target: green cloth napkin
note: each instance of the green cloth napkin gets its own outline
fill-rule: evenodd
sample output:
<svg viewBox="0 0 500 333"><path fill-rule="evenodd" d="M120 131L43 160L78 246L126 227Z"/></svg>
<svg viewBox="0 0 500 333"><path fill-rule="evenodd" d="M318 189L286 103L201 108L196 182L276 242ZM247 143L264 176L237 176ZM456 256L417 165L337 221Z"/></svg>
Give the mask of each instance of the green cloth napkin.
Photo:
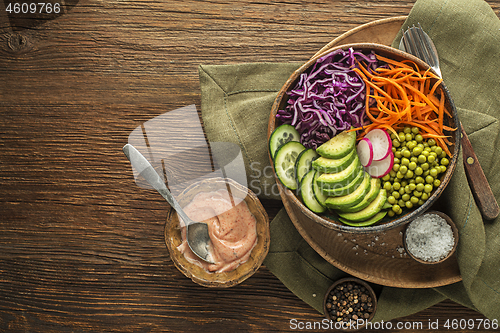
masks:
<svg viewBox="0 0 500 333"><path fill-rule="evenodd" d="M500 198L500 173L496 169L500 162L500 88L497 77L500 66L500 20L484 0L418 0L402 27L419 23L435 42L440 58L443 76L458 109L459 115L497 199ZM199 69L202 116L208 140L236 143L241 147L245 161L248 185L261 198L280 199L270 167L267 150L267 129L270 110L277 93L294 70L299 67L301 63L248 63L235 65L201 65ZM482 313L492 320L500 318L500 281L498 272L500 267L500 220L483 221L467 182L460 156L456 171L442 198L448 213L460 229L460 240L457 255L463 281L444 287L424 289L409 289L374 286L380 296L375 321L386 321L415 313L448 298ZM302 239L283 208L271 223L271 247L264 264L274 274L295 294L321 313L322 301L327 288L336 280L347 275L324 260ZM397 47L401 36L397 36L393 46Z"/></svg>

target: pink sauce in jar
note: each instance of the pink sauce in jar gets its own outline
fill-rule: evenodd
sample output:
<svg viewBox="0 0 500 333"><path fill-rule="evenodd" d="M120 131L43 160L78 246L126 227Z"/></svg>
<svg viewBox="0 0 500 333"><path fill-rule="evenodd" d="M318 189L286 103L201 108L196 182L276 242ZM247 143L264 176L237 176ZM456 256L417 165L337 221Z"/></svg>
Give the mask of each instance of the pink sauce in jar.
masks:
<svg viewBox="0 0 500 333"><path fill-rule="evenodd" d="M184 209L187 215L194 221L202 221L208 224L210 238L209 251L213 264L210 264L198 258L191 250L186 242L185 228L181 222L182 243L178 246L178 250L182 253L189 262L199 265L209 272L225 272L233 270L247 261L257 241L256 219L250 211L245 201L239 198L231 196L227 190L219 190L215 192L200 192L193 199Z"/></svg>

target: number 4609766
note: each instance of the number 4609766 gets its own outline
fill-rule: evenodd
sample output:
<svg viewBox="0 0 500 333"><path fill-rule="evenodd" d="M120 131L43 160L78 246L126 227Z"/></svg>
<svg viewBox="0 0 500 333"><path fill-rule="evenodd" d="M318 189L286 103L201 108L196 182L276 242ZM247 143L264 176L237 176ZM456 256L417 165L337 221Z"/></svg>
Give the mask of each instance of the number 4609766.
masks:
<svg viewBox="0 0 500 333"><path fill-rule="evenodd" d="M47 3L39 2L37 3L33 2L31 3L9 3L6 8L6 12L13 14L25 14L29 13L34 14L34 13L43 14L57 14L61 12L61 3Z"/></svg>

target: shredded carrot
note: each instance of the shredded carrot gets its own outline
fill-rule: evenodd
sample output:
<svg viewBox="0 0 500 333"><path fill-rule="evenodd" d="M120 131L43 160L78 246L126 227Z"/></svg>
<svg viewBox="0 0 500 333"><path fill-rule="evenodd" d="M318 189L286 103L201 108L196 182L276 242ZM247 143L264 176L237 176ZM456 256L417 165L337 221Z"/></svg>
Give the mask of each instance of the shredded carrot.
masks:
<svg viewBox="0 0 500 333"><path fill-rule="evenodd" d="M413 61L397 61L377 55L378 59L385 62L389 66L370 70L361 63L354 70L361 76L366 86L366 101L365 108L366 114L371 123L361 127L350 129L360 131L359 139L374 128L382 128L396 134L406 126L417 127L424 138L433 138L446 153L451 156L449 147L452 143L444 132L457 130L445 125L445 115L451 118L451 114L445 107L445 97L443 89L438 89L443 80L427 70L421 70Z"/></svg>

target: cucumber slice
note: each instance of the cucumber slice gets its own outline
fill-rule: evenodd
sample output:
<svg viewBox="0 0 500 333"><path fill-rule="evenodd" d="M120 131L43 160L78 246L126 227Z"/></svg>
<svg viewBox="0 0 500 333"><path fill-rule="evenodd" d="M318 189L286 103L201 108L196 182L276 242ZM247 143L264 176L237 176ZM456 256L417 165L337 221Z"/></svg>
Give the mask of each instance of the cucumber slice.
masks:
<svg viewBox="0 0 500 333"><path fill-rule="evenodd" d="M314 195L316 199L322 206L326 207L326 205L325 203L328 196L323 193L320 186L317 181L317 179L321 174L321 172L317 171L316 172L313 181L313 189Z"/></svg>
<svg viewBox="0 0 500 333"><path fill-rule="evenodd" d="M303 177L300 188L300 192L302 200L306 206L314 213L322 213L326 211L326 208L319 203L314 194L313 184L316 172L316 170L312 169Z"/></svg>
<svg viewBox="0 0 500 333"><path fill-rule="evenodd" d="M321 156L334 159L338 159L343 157L349 154L355 148L356 140L356 131L351 132L343 131L332 138L328 141L324 143L317 149L317 153Z"/></svg>
<svg viewBox="0 0 500 333"><path fill-rule="evenodd" d="M298 186L296 178L296 173L295 164L299 155L306 148L299 142L291 141L281 146L276 152L274 161L275 171L277 176L284 186L292 190L296 190Z"/></svg>
<svg viewBox="0 0 500 333"><path fill-rule="evenodd" d="M303 151L302 151L297 159L296 166L296 171L297 181L300 183L302 179L312 168L312 162L319 156L314 149L307 149Z"/></svg>
<svg viewBox="0 0 500 333"><path fill-rule="evenodd" d="M276 153L279 148L286 143L291 141L295 141L299 142L300 136L297 130L293 126L288 124L284 124L276 128L271 135L269 141L269 150L272 158L274 159Z"/></svg>

